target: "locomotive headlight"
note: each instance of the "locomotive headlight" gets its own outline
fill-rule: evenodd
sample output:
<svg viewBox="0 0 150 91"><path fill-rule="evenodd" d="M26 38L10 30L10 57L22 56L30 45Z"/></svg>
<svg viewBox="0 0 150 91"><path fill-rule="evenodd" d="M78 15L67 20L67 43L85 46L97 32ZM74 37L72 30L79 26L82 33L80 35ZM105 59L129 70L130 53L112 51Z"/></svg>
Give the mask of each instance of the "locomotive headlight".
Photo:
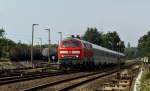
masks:
<svg viewBox="0 0 150 91"><path fill-rule="evenodd" d="M77 58L80 56L76 55Z"/></svg>
<svg viewBox="0 0 150 91"><path fill-rule="evenodd" d="M72 51L72 54L80 54L80 51Z"/></svg>
<svg viewBox="0 0 150 91"><path fill-rule="evenodd" d="M60 51L60 54L68 54L68 51Z"/></svg>

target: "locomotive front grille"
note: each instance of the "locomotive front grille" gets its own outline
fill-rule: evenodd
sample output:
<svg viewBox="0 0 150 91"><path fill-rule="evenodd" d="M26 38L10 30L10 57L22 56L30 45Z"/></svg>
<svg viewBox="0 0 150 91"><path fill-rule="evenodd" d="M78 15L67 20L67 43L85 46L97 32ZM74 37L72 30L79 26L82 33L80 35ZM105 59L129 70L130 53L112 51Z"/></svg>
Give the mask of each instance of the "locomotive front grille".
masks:
<svg viewBox="0 0 150 91"><path fill-rule="evenodd" d="M60 54L80 54L80 51L79 50L67 51L69 50L67 50L60 51Z"/></svg>
<svg viewBox="0 0 150 91"><path fill-rule="evenodd" d="M62 59L79 59L79 55L62 55Z"/></svg>

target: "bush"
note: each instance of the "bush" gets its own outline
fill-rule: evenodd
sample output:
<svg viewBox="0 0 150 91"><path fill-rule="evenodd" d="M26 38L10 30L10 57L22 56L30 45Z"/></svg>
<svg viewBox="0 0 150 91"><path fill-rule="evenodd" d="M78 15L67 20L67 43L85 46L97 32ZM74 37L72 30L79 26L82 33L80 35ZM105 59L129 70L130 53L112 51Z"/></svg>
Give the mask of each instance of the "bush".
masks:
<svg viewBox="0 0 150 91"><path fill-rule="evenodd" d="M150 72L144 72L141 78L141 91L150 91L150 88L148 80L150 80Z"/></svg>

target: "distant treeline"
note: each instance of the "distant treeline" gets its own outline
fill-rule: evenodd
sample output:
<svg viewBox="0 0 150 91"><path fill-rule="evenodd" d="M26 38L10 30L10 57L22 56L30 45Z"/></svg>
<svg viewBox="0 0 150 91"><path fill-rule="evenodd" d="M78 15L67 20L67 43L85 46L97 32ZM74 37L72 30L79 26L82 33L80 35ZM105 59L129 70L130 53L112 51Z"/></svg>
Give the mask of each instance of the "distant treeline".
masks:
<svg viewBox="0 0 150 91"><path fill-rule="evenodd" d="M127 58L129 59L138 58L145 57L149 57L150 59L150 30L148 33L139 38L138 42L138 46L136 47L131 47L129 42L127 48L125 48L125 53Z"/></svg>

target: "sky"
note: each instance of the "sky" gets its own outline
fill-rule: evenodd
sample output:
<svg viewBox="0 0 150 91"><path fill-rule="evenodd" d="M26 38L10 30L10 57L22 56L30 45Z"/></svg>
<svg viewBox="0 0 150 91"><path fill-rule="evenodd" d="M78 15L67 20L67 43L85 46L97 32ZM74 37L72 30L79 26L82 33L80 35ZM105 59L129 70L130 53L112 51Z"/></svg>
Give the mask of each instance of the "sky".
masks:
<svg viewBox="0 0 150 91"><path fill-rule="evenodd" d="M39 38L42 38L43 42L44 43L48 43L48 31L47 31L43 29L50 28L51 30L51 39L52 43L58 43L59 37L58 31L59 32L63 32L63 38L64 38L70 35L83 35L88 27L95 27L100 31L106 32L111 31L117 31L121 39L121 40L125 41L126 45L129 41L131 44L131 46L137 46L138 40L138 39L149 31L150 31L150 11L149 13L150 5L150 0L0 0L0 28L4 28L6 31L6 36L11 39L17 42L20 40L25 43L31 43L32 28L32 24L38 24L40 25L35 27L34 42L35 44L39 42Z"/></svg>

